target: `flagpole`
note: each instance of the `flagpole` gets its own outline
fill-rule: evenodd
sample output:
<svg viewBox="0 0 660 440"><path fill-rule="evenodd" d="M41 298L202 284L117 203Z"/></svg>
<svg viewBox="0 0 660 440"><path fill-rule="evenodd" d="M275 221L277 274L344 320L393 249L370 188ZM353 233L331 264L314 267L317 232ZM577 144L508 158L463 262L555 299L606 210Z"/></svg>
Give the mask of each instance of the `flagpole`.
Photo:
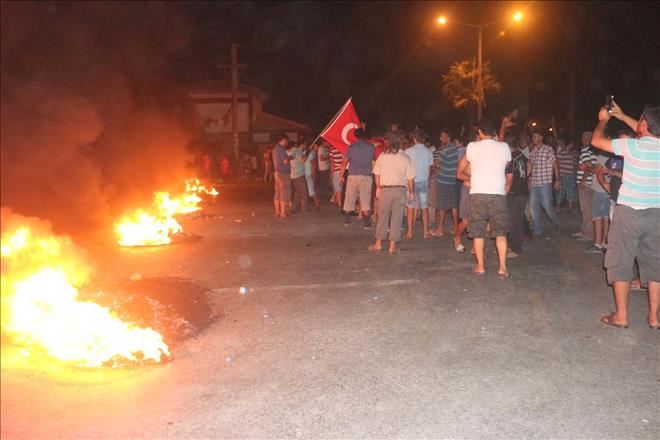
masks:
<svg viewBox="0 0 660 440"><path fill-rule="evenodd" d="M352 97L349 97L345 104L344 104L336 114L326 126L320 133L313 142L309 144L310 146L314 144L325 132L335 121L337 118L349 104L352 100Z"/></svg>

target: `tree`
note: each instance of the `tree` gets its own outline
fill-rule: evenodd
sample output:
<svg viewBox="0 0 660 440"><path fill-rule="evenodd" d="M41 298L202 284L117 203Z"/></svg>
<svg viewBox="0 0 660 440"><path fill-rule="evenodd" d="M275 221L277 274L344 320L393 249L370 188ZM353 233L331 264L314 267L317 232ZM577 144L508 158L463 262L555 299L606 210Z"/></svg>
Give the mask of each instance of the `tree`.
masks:
<svg viewBox="0 0 660 440"><path fill-rule="evenodd" d="M476 59L472 58L456 62L451 65L448 73L442 76L443 82L442 91L444 95L455 108L471 107L471 104L477 105L479 101L478 72ZM500 93L502 86L490 69L490 62L486 60L483 64L483 71L482 78L484 95L482 101L486 107L485 93Z"/></svg>

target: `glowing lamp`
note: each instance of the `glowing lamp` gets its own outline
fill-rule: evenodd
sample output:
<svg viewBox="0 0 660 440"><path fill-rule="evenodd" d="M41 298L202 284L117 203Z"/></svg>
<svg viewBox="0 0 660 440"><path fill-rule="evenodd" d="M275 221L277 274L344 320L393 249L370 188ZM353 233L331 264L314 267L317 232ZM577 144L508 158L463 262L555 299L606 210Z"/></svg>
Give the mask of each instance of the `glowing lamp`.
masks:
<svg viewBox="0 0 660 440"><path fill-rule="evenodd" d="M443 25L443 26L446 25L447 21L446 17L442 16L437 19L438 24Z"/></svg>

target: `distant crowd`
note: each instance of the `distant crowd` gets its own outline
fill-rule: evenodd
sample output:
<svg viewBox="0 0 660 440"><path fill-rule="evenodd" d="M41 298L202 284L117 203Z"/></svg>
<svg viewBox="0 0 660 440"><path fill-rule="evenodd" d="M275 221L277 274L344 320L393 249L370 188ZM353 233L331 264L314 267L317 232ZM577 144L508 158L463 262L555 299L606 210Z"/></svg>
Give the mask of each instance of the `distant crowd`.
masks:
<svg viewBox="0 0 660 440"><path fill-rule="evenodd" d="M454 249L460 253L467 252L463 241L467 231L476 263L472 273L478 276L485 275L484 246L485 238L494 238L499 262L497 275L501 280L510 278L506 260L523 254L523 243L544 233L544 216L548 219L553 233L559 233L559 211L572 212L578 205L582 219L580 229L572 234L577 240L591 243L585 252L604 253L608 279L614 290L616 312L602 317L602 323L623 328L628 326L627 307L630 288L647 288L649 297L649 327L660 330L660 107L647 108L638 121L628 116L613 102L611 108L601 110L598 124L593 131L585 131L578 143L555 135L526 127L515 130L516 122L511 115L504 116L499 125L485 118L473 129L456 136L450 129L441 129L437 139L418 128L407 134L394 123L386 134L369 138L363 129L355 130L356 141L343 151L320 138L310 146L303 140L293 142L283 134L263 156L264 181L274 183L274 212L278 218L320 209L322 201L327 200L342 211L345 226L350 226L355 216L366 230L375 226L375 239L367 251L399 254L401 238L414 239L416 226L421 219L421 237L427 239L452 234ZM604 133L611 115L628 125L611 138Z"/></svg>

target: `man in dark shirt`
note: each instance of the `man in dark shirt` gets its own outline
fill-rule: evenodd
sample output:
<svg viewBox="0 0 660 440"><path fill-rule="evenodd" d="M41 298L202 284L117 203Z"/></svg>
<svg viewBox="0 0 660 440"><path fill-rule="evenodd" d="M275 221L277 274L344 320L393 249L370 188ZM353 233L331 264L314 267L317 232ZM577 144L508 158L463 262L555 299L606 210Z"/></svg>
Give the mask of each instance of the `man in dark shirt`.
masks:
<svg viewBox="0 0 660 440"><path fill-rule="evenodd" d="M349 146L346 152L342 165L342 184L344 180L343 173L349 165L348 176L346 180L346 189L343 209L345 216L344 225L350 225L350 213L355 210L357 198L359 197L361 210L365 227L371 227L371 196L373 180L372 172L374 157L374 145L368 142L368 138L363 129L359 128L355 130L355 135L358 140Z"/></svg>
<svg viewBox="0 0 660 440"><path fill-rule="evenodd" d="M287 149L289 138L285 133L279 137L272 151L274 171L274 183L275 191L274 198L275 216L284 218L288 216L287 208L291 200L291 181L290 176L291 168Z"/></svg>
<svg viewBox="0 0 660 440"><path fill-rule="evenodd" d="M508 244L509 246L508 258L512 258L517 256L522 253L523 234L525 221L525 208L527 203L529 191L528 186L529 169L527 165L527 160L522 152L520 152L517 146L517 139L513 138L507 138L507 142L511 150L512 159L507 166L505 174L512 174L511 186L507 188L507 201L510 219L510 227Z"/></svg>

